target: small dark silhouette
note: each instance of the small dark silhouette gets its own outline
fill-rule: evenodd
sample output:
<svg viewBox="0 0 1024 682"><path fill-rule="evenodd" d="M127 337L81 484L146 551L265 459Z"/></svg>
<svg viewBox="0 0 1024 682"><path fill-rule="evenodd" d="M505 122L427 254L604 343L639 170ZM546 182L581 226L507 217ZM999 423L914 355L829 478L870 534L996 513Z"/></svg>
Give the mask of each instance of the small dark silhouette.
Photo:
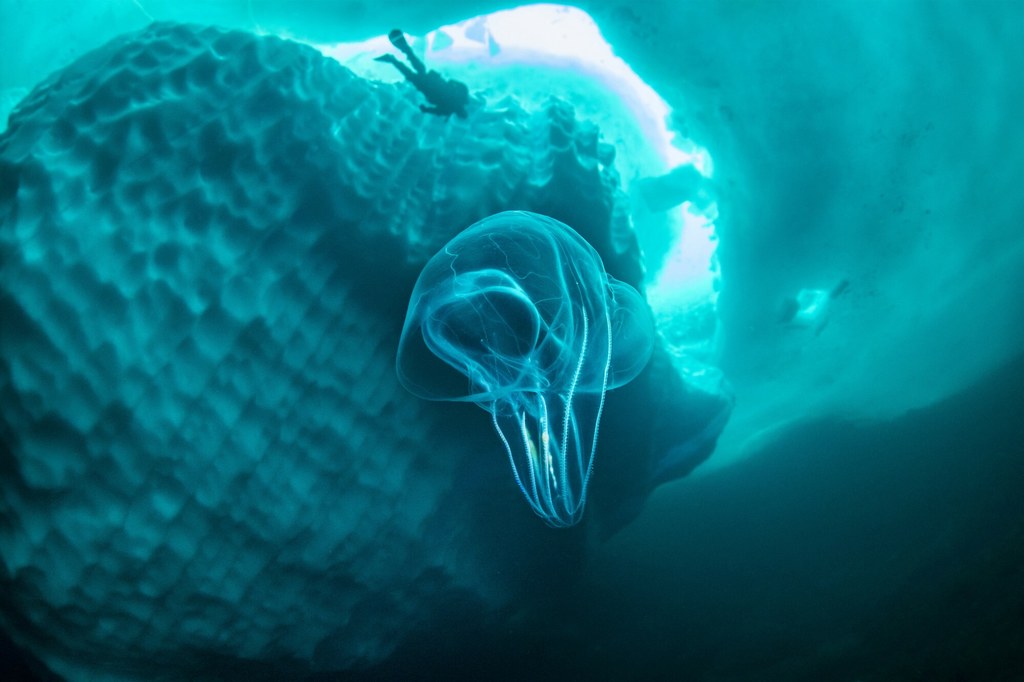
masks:
<svg viewBox="0 0 1024 682"><path fill-rule="evenodd" d="M459 81L446 79L438 72L434 70L427 71L422 61L416 57L401 30L395 29L389 33L389 39L393 46L403 53L413 67L412 70L392 54L385 54L375 58L375 60L391 64L401 72L405 78L421 92L433 106L420 105L420 110L426 113L447 117L454 113L461 118L467 118L466 107L469 100L469 91L467 86Z"/></svg>

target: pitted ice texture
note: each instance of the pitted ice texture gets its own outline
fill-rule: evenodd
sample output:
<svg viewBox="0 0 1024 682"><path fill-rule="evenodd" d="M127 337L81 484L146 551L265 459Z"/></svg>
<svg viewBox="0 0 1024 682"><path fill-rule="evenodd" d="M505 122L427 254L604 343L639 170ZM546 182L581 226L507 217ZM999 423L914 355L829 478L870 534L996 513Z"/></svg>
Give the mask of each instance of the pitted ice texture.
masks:
<svg viewBox="0 0 1024 682"><path fill-rule="evenodd" d="M487 214L512 208L542 212L570 224L597 247L614 276L637 285L642 269L614 171L597 162L597 129L576 120L570 105L555 100L529 113L512 102L475 103L466 121L422 115L412 88L364 81L310 47L268 36L156 23L89 54L42 83L17 107L0 139L0 575L0 620L16 641L69 679L184 677L223 666L237 674L253 662L286 666L289 673L366 666L384 659L405 636L461 609L477 616L503 608L559 576L543 560L545 543L557 543L562 556L578 556L579 544L550 534L521 506L483 418L474 406L457 415L407 394L395 378L394 357L409 290L422 263L457 232ZM515 558L515 577L494 569Z"/></svg>

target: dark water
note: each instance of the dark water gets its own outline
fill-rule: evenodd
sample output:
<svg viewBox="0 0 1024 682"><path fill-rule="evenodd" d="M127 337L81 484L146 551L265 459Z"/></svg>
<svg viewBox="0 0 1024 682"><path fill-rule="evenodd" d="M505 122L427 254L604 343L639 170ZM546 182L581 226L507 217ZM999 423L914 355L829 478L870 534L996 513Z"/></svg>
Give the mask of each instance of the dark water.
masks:
<svg viewBox="0 0 1024 682"><path fill-rule="evenodd" d="M594 640L601 643L609 667L625 674L631 666L668 678L675 669L686 679L729 680L1016 680L1024 678L1024 466L1021 456L1024 358L1019 358L989 378L939 405L878 426L824 420L798 429L751 460L732 468L681 484L657 502L658 521L607 546L591 572L592 588L586 601L594 606Z"/></svg>
<svg viewBox="0 0 1024 682"><path fill-rule="evenodd" d="M648 518L602 547L589 568L587 584L574 594L547 594L551 619L528 636L464 638L423 643L430 651L404 651L398 662L374 671L366 678L426 675L433 678L601 679L859 681L1011 681L1024 679L1024 465L1019 452L1024 433L1024 356L976 385L938 405L877 426L828 420L801 427L747 462L678 484L654 501Z"/></svg>

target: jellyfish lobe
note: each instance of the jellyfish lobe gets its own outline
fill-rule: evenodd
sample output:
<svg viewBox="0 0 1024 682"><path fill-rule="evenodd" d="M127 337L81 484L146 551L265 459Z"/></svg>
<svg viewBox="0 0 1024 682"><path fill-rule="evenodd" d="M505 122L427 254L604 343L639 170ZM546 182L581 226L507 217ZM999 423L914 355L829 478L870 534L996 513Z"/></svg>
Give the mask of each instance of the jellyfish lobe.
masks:
<svg viewBox="0 0 1024 682"><path fill-rule="evenodd" d="M607 274L598 253L570 227L549 217L524 211L509 211L487 217L457 235L425 264L414 288L399 346L396 371L403 386L424 399L474 402L488 412L511 465L514 480L534 511L551 526L566 527L576 524L583 514L606 392L633 380L648 362L653 344L653 324L648 306L636 290Z"/></svg>

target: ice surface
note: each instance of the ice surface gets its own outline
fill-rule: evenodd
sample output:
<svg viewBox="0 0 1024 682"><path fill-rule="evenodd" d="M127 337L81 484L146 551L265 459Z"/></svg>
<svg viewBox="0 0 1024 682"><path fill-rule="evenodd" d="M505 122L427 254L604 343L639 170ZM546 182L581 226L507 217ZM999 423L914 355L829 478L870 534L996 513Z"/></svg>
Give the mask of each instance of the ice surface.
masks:
<svg viewBox="0 0 1024 682"><path fill-rule="evenodd" d="M610 274L641 287L642 267L615 168L598 163L600 131L560 100L528 112L511 99L474 110L465 122L421 116L413 92L361 79L310 47L272 37L172 24L156 24L94 51L39 85L16 108L0 141L0 314L2 430L0 620L18 642L73 679L151 677L154 672L184 678L220 665L240 671L259 661L262 675L348 669L379 662L412 634L443 627L454 636L500 610L529 605L530 596L572 579L573 570L551 572L545 560L555 545L567 568L581 557L583 534L552 536L517 499L483 412L422 403L399 387L393 362L408 294L422 263L457 231L489 213L512 207L545 213L571 225L597 248ZM730 406L718 390L686 385L660 350L604 425L603 470L596 473L590 507L596 526L608 532L632 517L662 470L661 456L692 440L695 457L673 473L684 475L714 447L706 426ZM516 572L494 570L514 561Z"/></svg>
<svg viewBox="0 0 1024 682"><path fill-rule="evenodd" d="M750 453L788 423L829 415L881 421L936 402L977 380L1024 348L1024 316L1012 314L1024 289L1024 196L1016 190L1024 160L1024 140L1014 114L1024 106L1024 53L1017 46L1018 9L1003 3L937 2L864 3L839 0L831 2L755 3L649 3L634 11L610 8L596 16L616 49L659 91L671 93L676 127L700 141L714 157L721 275L719 361L737 391L737 408L711 467ZM782 322L784 307L802 290L830 290L845 279L847 291L829 302L825 327Z"/></svg>

